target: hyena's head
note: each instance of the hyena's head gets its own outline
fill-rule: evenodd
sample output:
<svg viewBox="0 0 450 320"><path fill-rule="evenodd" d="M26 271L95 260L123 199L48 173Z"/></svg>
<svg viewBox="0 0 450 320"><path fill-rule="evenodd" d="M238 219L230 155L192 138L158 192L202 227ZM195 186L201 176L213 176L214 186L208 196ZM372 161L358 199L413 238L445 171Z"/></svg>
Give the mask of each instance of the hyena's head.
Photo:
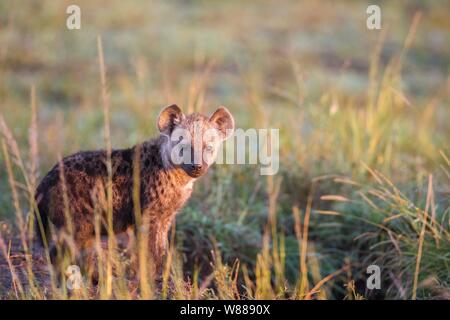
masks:
<svg viewBox="0 0 450 320"><path fill-rule="evenodd" d="M206 173L209 167L215 160L223 141L229 138L234 133L234 121L233 117L226 107L219 108L209 117L196 113L184 115L181 109L176 105L170 105L161 111L158 120L158 127L161 134L166 137L163 149L163 158L173 166L182 168L190 177L196 178Z"/></svg>

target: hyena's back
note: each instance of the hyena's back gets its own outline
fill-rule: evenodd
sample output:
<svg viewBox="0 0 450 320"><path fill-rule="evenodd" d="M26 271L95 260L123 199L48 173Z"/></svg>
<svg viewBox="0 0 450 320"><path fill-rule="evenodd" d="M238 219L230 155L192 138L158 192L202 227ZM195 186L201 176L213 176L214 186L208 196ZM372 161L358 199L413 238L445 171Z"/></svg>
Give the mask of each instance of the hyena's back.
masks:
<svg viewBox="0 0 450 320"><path fill-rule="evenodd" d="M83 246L94 234L95 224L94 226L95 210L100 213L104 212L102 205L106 205L106 187L108 179L106 155L106 151L89 151L77 153L62 159L62 172L59 164L55 165L43 179L37 188L35 197L47 240L50 241L49 220L53 223L57 230L66 228L66 216L68 213L72 221L73 234L76 242ZM124 231L133 221L133 216L129 213L133 211L132 206L131 191L133 187L132 173L133 149L112 151L111 161L113 172L113 198L114 232ZM42 234L37 223L38 237L43 244Z"/></svg>

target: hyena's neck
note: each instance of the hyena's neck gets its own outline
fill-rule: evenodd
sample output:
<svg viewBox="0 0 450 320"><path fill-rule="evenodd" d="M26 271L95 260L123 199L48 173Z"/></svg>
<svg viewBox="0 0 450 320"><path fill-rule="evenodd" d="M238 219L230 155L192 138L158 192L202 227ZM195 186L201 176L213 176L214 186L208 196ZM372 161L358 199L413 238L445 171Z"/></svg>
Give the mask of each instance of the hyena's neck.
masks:
<svg viewBox="0 0 450 320"><path fill-rule="evenodd" d="M193 183L195 179L191 177L181 168L173 165L170 159L170 151L168 147L168 137L161 135L158 138L146 141L140 145L141 171L142 174L151 180L157 180L157 182L170 188L182 188Z"/></svg>
<svg viewBox="0 0 450 320"><path fill-rule="evenodd" d="M164 229L170 224L174 216L183 206L192 194L193 183L194 179L190 177L180 168L173 166L166 166L161 155L161 145L162 143L161 138L145 142L139 146L140 150L141 179L140 183L141 195L143 199L142 206L143 213L155 219L154 224Z"/></svg>

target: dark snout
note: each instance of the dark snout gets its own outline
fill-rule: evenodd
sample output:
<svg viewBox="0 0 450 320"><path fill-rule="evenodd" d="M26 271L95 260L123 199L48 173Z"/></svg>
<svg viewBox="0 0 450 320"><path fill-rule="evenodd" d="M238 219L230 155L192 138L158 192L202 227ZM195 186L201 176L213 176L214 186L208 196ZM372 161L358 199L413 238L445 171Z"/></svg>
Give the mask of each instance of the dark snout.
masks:
<svg viewBox="0 0 450 320"><path fill-rule="evenodd" d="M201 176L206 173L207 169L208 169L208 165L204 164L182 164L182 167L185 172L190 176L194 178L200 177Z"/></svg>

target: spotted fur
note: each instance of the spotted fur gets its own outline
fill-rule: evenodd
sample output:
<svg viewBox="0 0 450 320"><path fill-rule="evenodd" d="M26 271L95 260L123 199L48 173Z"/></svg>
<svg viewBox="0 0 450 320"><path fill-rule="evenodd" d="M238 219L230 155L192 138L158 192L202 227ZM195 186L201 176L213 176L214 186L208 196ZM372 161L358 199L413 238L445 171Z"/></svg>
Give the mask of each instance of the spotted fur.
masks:
<svg viewBox="0 0 450 320"><path fill-rule="evenodd" d="M133 192L135 185L139 185L139 204L143 218L148 224L149 246L150 254L156 268L160 269L166 249L168 231L176 214L191 196L193 184L197 177L205 173L208 166L199 173L195 171L195 175L183 166L173 164L170 159L170 152L173 146L169 138L171 132L179 127L191 130L194 123L200 121L203 129L215 127L219 130L223 129L223 124L213 117L209 118L199 114L184 116L179 108L174 105L163 110L157 123L161 133L159 137L152 139L128 149L113 150L111 155L113 207L113 228L115 233L123 232L131 226L135 226L135 205L133 199ZM102 213L102 233L107 235L105 206L100 205L106 203L106 187L108 182L107 161L107 153L101 150L80 152L66 157L52 168L39 184L35 196L40 217L46 233L37 232L43 244L44 237L49 240L53 238L50 234L50 223L58 233L67 232L69 227L65 218L69 213L76 249L81 250L89 247L95 234L95 226L94 219L97 211ZM231 115L224 107L220 112L226 119L226 125L235 128ZM134 168L139 165L138 175L134 174ZM135 184L134 179L137 175L140 184ZM67 210L65 204L69 204Z"/></svg>

